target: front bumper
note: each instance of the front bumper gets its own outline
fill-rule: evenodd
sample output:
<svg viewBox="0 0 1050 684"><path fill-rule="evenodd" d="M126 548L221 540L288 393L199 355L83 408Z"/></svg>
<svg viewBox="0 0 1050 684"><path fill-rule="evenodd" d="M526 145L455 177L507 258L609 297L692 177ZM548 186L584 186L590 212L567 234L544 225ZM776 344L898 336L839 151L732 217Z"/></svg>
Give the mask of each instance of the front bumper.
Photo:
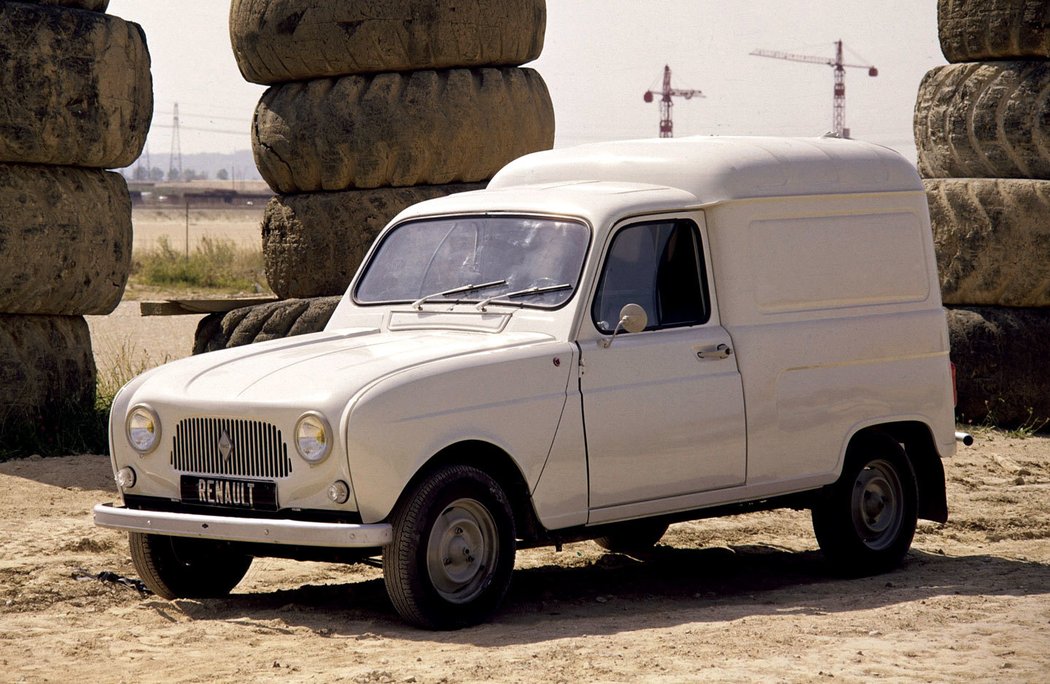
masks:
<svg viewBox="0 0 1050 684"><path fill-rule="evenodd" d="M334 548L371 548L389 544L392 540L392 526L386 523L364 524L328 523L277 519L258 519L129 509L109 504L97 504L93 510L95 524L102 527L152 534L231 541Z"/></svg>

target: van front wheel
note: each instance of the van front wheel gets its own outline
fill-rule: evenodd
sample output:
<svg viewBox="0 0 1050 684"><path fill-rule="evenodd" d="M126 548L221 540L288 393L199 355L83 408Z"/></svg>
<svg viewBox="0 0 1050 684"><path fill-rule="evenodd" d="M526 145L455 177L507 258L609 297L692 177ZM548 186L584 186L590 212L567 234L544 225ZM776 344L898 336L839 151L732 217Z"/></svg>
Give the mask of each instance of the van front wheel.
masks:
<svg viewBox="0 0 1050 684"><path fill-rule="evenodd" d="M500 485L486 473L470 466L451 466L440 470L421 482L402 502L393 516L393 542L383 549L384 580L389 597L402 618L415 625L432 629L454 629L482 622L498 608L509 586L515 558L515 529L510 505Z"/></svg>
<svg viewBox="0 0 1050 684"><path fill-rule="evenodd" d="M911 466L901 445L886 435L874 435L852 443L847 451L844 468L840 479L823 493L812 509L813 527L820 547L825 556L837 570L847 574L862 575L879 573L897 566L910 548L917 522L917 486Z"/></svg>

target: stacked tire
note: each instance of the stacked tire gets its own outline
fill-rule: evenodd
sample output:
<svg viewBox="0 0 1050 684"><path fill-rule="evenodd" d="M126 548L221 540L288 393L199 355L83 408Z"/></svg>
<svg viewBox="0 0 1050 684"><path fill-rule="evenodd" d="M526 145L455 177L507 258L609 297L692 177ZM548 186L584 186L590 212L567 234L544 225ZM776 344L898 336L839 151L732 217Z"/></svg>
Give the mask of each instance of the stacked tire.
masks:
<svg viewBox="0 0 1050 684"><path fill-rule="evenodd" d="M953 359L958 369L959 419L1004 426L1037 425L1050 416L1050 376L1045 359L1050 358L1050 13L1044 0L938 0L938 25L941 48L949 64L929 71L920 85L914 119L919 171L927 188L944 303L947 307Z"/></svg>
<svg viewBox="0 0 1050 684"><path fill-rule="evenodd" d="M546 23L546 0L406 0L402 2L287 0L233 0L230 12L231 43L244 79L269 86L256 108L252 130L253 150L257 168L277 195L267 206L261 227L268 284L281 300L342 295L378 231L403 209L416 202L456 192L482 188L498 169L519 156L552 147L554 136L553 108L545 83L536 71L519 66L540 56ZM197 349L213 348L222 338L205 338L218 328L215 320L207 320L198 331ZM236 332L232 320L223 325L228 339L247 340Z"/></svg>
<svg viewBox="0 0 1050 684"><path fill-rule="evenodd" d="M109 0L43 0L39 2L0 2L0 205L0 387L0 444L8 451L45 448L59 425L94 412L96 372L85 315L110 313L120 301L130 270L132 234L130 197L122 175L103 170L131 165L141 152L153 112L149 54L140 26L103 13Z"/></svg>

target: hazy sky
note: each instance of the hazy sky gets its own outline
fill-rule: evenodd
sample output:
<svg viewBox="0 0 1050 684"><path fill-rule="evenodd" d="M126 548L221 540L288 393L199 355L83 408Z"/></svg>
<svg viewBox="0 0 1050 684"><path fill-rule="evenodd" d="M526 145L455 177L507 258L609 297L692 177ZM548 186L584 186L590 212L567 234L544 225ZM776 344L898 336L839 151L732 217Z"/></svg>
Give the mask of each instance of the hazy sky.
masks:
<svg viewBox="0 0 1050 684"><path fill-rule="evenodd" d="M664 64L673 70L673 87L702 90L706 98L674 101L675 136L721 134L819 135L831 128L833 71L831 67L748 56L756 47L833 58L835 40L844 40L847 62L876 65L880 76L871 79L865 69L846 69L846 123L854 137L894 147L913 160L912 113L919 80L931 67L945 63L937 42L935 0L548 0L548 21L544 53L529 66L543 74L555 105L558 147L600 140L658 136L659 105L642 101L645 90L660 88ZM263 87L243 82L233 58L228 35L228 3L220 0L111 0L108 12L143 25L151 51L156 110L148 144L153 154L166 154L171 148L173 103L179 103L181 152L229 152L250 147L249 124Z"/></svg>

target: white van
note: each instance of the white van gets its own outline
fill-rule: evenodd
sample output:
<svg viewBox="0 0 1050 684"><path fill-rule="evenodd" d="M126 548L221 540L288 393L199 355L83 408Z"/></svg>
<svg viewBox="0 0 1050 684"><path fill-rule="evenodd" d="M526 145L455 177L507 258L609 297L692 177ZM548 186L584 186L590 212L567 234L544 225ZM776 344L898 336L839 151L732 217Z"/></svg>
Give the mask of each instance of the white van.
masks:
<svg viewBox="0 0 1050 684"><path fill-rule="evenodd" d="M124 503L95 507L96 523L129 531L133 559L145 583L161 597L222 595L237 585L255 555L354 561L381 554L388 594L408 622L431 628L458 627L484 620L498 607L510 583L516 548L591 538L613 551L633 552L656 543L671 522L761 509L810 508L819 545L834 566L858 574L896 566L910 546L917 518L945 521L947 513L942 458L954 454L953 388L925 192L913 166L891 150L847 139L703 138L606 143L528 155L504 168L485 190L426 201L403 212L379 235L324 332L205 354L166 365L132 380L114 399L111 422L111 458Z"/></svg>

